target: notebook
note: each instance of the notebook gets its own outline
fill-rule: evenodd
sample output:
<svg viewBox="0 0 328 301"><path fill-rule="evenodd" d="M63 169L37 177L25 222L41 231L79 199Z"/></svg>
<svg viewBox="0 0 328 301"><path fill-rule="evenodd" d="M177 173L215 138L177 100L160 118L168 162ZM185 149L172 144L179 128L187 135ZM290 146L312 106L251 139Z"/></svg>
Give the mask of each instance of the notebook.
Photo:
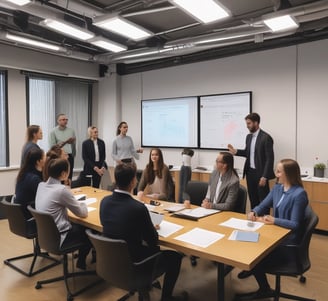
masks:
<svg viewBox="0 0 328 301"><path fill-rule="evenodd" d="M259 233L257 232L252 231L248 231L234 230L230 236L229 239L233 240L249 242L258 242L259 238Z"/></svg>

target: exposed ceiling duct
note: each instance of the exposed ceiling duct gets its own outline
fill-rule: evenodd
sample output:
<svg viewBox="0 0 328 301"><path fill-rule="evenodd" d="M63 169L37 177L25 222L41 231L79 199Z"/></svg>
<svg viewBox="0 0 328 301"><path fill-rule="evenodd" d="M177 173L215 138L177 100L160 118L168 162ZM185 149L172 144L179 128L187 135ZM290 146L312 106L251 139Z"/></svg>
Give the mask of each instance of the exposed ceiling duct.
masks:
<svg viewBox="0 0 328 301"><path fill-rule="evenodd" d="M58 54L45 50L37 50L79 60L92 61L99 64L133 64L177 57L189 56L194 54L227 47L229 46L259 44L267 41L303 33L306 30L318 31L327 28L328 8L328 1L309 1L303 0L277 1L267 0L266 4L271 3L271 8L267 6L258 7L258 11L251 10L250 8L226 21L203 26L188 16L183 16L181 12L169 2L164 0L150 1L152 0L134 1L129 0L117 1L96 0L92 1L63 0L39 1L35 0L26 6L18 6L5 1L0 2L0 43L33 49L35 48L17 43L13 43L6 38L6 33L16 32L25 37L33 37L41 41L50 42L60 47ZM88 31L94 31L96 35L103 35L112 40L119 39L120 44L126 42L128 50L118 53L105 52L87 42L82 42L50 32L40 27L41 20L50 18L54 19L65 20L69 16L78 20ZM92 22L95 18L113 12L135 21L144 22L141 26L152 25L153 36L145 41L137 42L130 41L106 32L93 26ZM263 22L265 18L280 16L288 13L295 18L300 25L299 29L274 34ZM17 23L1 20L10 18L11 13L13 20L15 12L21 12L27 16L26 22L21 18L21 29ZM175 26L167 26L167 17L173 12L180 18L186 18L183 22L179 19L171 21ZM246 6L241 0L224 1L226 5L237 3ZM30 27L24 31L24 25L27 21ZM169 28L160 27L160 21ZM258 6L266 1L257 2ZM306 3L301 5L296 3Z"/></svg>

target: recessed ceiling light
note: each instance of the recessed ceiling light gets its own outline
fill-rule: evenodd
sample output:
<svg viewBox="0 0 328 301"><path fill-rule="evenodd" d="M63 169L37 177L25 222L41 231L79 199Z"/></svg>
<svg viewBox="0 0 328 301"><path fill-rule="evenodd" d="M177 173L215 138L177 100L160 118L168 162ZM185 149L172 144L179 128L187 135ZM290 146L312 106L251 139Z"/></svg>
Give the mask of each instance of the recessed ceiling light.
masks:
<svg viewBox="0 0 328 301"><path fill-rule="evenodd" d="M207 23L219 20L225 18L229 16L228 10L221 5L221 4L214 0L171 0L172 3L175 4L197 19L203 23Z"/></svg>
<svg viewBox="0 0 328 301"><path fill-rule="evenodd" d="M96 37L96 38L89 40L90 43L99 47L116 53L119 52L127 50L127 47L125 46L114 42L103 38L101 37Z"/></svg>
<svg viewBox="0 0 328 301"><path fill-rule="evenodd" d="M79 27L60 20L50 19L46 19L42 21L41 20L40 25L42 25L48 27L65 35L66 35L83 40L87 40L93 38L95 34L85 29Z"/></svg>
<svg viewBox="0 0 328 301"><path fill-rule="evenodd" d="M9 34L11 33L6 33L5 38L6 36L6 39L20 43L21 43L46 49L56 51L60 51L62 48L59 46L48 43L43 42L27 38L15 35Z"/></svg>
<svg viewBox="0 0 328 301"><path fill-rule="evenodd" d="M101 16L94 19L93 25L97 26L124 36L129 38L133 40L141 40L149 37L153 34L151 32L131 22L126 20L119 16L115 15L116 16Z"/></svg>
<svg viewBox="0 0 328 301"><path fill-rule="evenodd" d="M31 2L30 0L7 0L5 1L10 2L20 6L22 6Z"/></svg>
<svg viewBox="0 0 328 301"><path fill-rule="evenodd" d="M274 32L288 30L295 29L299 26L297 22L289 15L283 15L285 16L281 16L263 20L264 23Z"/></svg>

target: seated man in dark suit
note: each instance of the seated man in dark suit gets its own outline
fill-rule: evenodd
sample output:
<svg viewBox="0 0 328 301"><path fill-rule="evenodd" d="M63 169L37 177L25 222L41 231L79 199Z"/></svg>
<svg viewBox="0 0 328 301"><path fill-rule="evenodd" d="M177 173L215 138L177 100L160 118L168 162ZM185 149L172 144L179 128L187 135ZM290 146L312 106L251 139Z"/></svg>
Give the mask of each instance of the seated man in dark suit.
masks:
<svg viewBox="0 0 328 301"><path fill-rule="evenodd" d="M117 188L110 197L108 196L103 199L100 206L100 219L103 226L103 234L108 237L115 239L122 239L127 242L131 256L135 262L140 261L149 256L159 251L158 240L158 234L151 220L148 210L144 204L134 199L130 193L135 187L137 182L136 175L136 168L133 163L127 164L122 163L116 166L114 174ZM161 301L188 300L188 294L185 292L178 296L171 296L180 271L182 255L175 251L169 250L163 250L161 254L156 270L157 276L165 273Z"/></svg>

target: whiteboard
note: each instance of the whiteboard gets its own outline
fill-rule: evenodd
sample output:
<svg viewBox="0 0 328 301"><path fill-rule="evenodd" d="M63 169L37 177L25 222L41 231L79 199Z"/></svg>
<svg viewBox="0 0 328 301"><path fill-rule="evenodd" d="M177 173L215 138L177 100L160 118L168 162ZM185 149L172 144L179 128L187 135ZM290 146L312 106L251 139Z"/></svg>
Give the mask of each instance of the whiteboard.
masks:
<svg viewBox="0 0 328 301"><path fill-rule="evenodd" d="M242 92L240 93L225 94L202 96L200 98L200 148L209 149L226 149L229 143L233 145L236 149L245 149L245 140L246 136L249 132L246 126L245 118L251 111L251 92Z"/></svg>

